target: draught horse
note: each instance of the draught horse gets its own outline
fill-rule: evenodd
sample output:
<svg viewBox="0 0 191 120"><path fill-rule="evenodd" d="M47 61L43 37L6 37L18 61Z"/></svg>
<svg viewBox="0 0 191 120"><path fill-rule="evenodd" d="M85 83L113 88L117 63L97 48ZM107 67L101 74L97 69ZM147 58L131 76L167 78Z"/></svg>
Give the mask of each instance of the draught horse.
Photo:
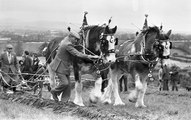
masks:
<svg viewBox="0 0 191 120"><path fill-rule="evenodd" d="M109 81L108 85L105 89L105 91L101 99L103 103L111 103L111 94L113 91L114 95L114 105L124 105L124 103L121 99L118 92L118 81L122 76L122 75L127 73L131 74L132 77L135 83L135 90L131 91L129 95L129 101L134 102L136 103L134 107L146 107L143 100L147 87L147 82L148 78L151 74L152 71L158 62L159 50L157 50L158 46L158 40L165 39L167 39L165 37L161 37L158 27L154 26L156 27L149 27L146 31L142 31L137 37L135 41L131 41L125 42L121 47L120 45L119 51L117 54L117 59L115 63L111 66L111 70L110 75L111 79ZM131 52L133 44L134 44L138 41L139 42L143 42L144 44L140 47L143 49L141 53L136 54ZM169 39L170 32L169 32L164 36L168 36ZM134 50L135 49L140 49L135 46Z"/></svg>
<svg viewBox="0 0 191 120"><path fill-rule="evenodd" d="M101 59L97 60L86 60L73 57L73 66L75 81L76 81L75 86L75 94L74 103L81 106L84 106L81 93L82 93L82 89L81 76L83 74L91 74L93 77L95 81L95 88L91 90L90 97L90 101L94 102L95 101L101 96L101 89L102 79L106 79L109 69L105 69L110 67L108 66L104 67L106 62L107 63L115 62L116 58L115 53L115 46L117 42L117 39L115 39L114 35L117 29L117 26L111 29L107 26L106 27L100 26L91 26L84 29L84 33L86 33L86 40L81 40L78 46L77 44L76 47L79 51L85 51L85 54L97 55L101 56ZM50 63L51 58L49 58L50 56L56 54L53 52L56 52L56 48L63 38L59 38L55 39L55 42L51 41L47 48L50 54L45 56L47 56L47 63ZM54 79L55 75L54 70L53 72L49 66L48 68L51 81L51 87L55 87L55 81Z"/></svg>

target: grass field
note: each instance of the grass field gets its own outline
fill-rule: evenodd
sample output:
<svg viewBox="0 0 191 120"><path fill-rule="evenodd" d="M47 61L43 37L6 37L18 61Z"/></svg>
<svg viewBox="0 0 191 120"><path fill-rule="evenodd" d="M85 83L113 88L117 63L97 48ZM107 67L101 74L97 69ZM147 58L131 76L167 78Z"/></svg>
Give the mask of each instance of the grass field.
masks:
<svg viewBox="0 0 191 120"><path fill-rule="evenodd" d="M9 101L3 100L0 99L0 120L78 120L78 118L77 117L73 117L69 116L66 114L55 114L51 111L49 110L43 110L30 107L22 104L14 103Z"/></svg>
<svg viewBox="0 0 191 120"><path fill-rule="evenodd" d="M128 94L126 93L120 93L120 95L123 101L126 105L125 106L121 106L105 105L99 102L95 105L96 109L98 109L100 112L113 113L124 117L131 116L132 119L139 120L190 120L191 116L191 92L187 92L185 89L181 89L177 92L173 91L166 92L168 91L162 91L158 92L157 87L149 86L145 98L145 104L148 108L135 108L135 104L128 101ZM85 106L89 106L90 105L89 100L89 89L83 91L83 98ZM73 101L74 97L74 91L72 91L72 95L71 98ZM48 93L44 93L45 97L49 97Z"/></svg>
<svg viewBox="0 0 191 120"><path fill-rule="evenodd" d="M126 105L125 106L121 106L105 105L99 102L96 105L92 108L96 108L99 112L108 113L113 113L117 115L125 117L129 116L133 120L190 120L191 118L191 92L186 91L185 89L181 89L177 92L168 91L170 92L163 91L159 92L156 87L151 84L148 88L145 98L145 105L149 107L145 108L135 108L135 104L128 101L128 94L126 93L120 93L120 95L123 101ZM75 120L79 118L77 117L72 117L67 115L67 113L65 114L55 114L50 110L47 109L45 110L38 109L16 103L13 103L9 101L0 100L0 120L38 120ZM84 89L83 92L83 98L85 106L90 106L89 99L89 95L90 89ZM43 92L43 98L50 99L50 93L45 90ZM72 90L71 100L75 99L74 98L74 90ZM185 66L188 65L187 63ZM179 63L174 63L177 64Z"/></svg>
<svg viewBox="0 0 191 120"><path fill-rule="evenodd" d="M187 92L186 90L182 89L181 88L178 92L166 91L158 91L157 88L152 85L150 85L146 93L145 100L145 105L147 105L147 108L135 108L135 104L128 101L128 94L126 93L120 93L120 95L123 101L127 105L121 106L106 105L99 102L92 107L92 106L89 102L89 93L90 89L85 89L84 88L82 97L84 101L85 106L89 106L89 110L94 109L95 109L101 113L107 114L108 113L115 114L119 116L131 118L131 120L190 120L191 116L191 92ZM67 112L60 114L54 114L52 110L50 109L38 109L17 103L13 103L9 101L0 100L0 116L1 120L56 120L76 120L80 118L68 116ZM43 92L43 97L49 99L50 95L50 93L46 91ZM74 90L72 90L72 94L71 98L73 101L74 97Z"/></svg>

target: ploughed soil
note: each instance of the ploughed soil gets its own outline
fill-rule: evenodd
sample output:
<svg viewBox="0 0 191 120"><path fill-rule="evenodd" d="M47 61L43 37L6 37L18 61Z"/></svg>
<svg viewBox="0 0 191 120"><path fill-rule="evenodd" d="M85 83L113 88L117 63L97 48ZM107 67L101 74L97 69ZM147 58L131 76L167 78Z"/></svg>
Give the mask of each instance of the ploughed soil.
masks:
<svg viewBox="0 0 191 120"><path fill-rule="evenodd" d="M56 103L50 99L50 94L45 88L43 91L43 98L38 98L38 96L34 95L30 92L20 92L13 94L6 94L1 92L0 94L0 98L6 100L13 101L11 102L21 103L29 106L38 108L42 110L44 110L48 109L55 113L61 114L62 113L66 113L72 116L79 116L80 118L89 119L104 119L120 120L124 119L125 120L190 120L191 116L191 93L190 93L183 89L181 89L177 92L169 91L159 91L158 92L157 87L152 86L148 86L144 101L146 106L147 104L147 108L135 108L135 104L128 101L128 92L124 92L120 93L120 95L123 101L127 105L121 106L115 106L107 104L103 104L99 102L95 104L89 102L89 94L92 84L93 83L87 83L89 84L84 84L83 93L83 98L85 106L81 107L76 105L71 102L65 103L60 103L62 102ZM74 99L74 91L72 91L71 101L72 100Z"/></svg>

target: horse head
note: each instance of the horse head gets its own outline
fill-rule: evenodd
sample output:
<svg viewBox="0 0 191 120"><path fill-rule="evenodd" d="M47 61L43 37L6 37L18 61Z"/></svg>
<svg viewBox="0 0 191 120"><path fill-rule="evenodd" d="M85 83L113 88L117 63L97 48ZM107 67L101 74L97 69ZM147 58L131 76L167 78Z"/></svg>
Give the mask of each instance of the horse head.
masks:
<svg viewBox="0 0 191 120"><path fill-rule="evenodd" d="M108 28L110 27L106 26L104 31L103 32L102 34L101 32L100 39L100 49L103 56L107 62L115 62L116 59L115 54L115 45L117 45L118 41L118 39L114 37L114 35L117 29L117 26L113 27L115 28L110 29Z"/></svg>
<svg viewBox="0 0 191 120"><path fill-rule="evenodd" d="M144 58L148 61L151 61L158 57L157 54L155 47L154 47L156 43L157 39L159 39L160 33L159 28L155 26L153 27L149 27L147 30L143 31L143 34L145 34L144 45L144 49L143 54Z"/></svg>
<svg viewBox="0 0 191 120"><path fill-rule="evenodd" d="M103 61L106 62L115 62L116 59L115 54L115 46L117 42L117 39L115 39L114 35L117 29L117 26L113 28L109 28L108 26L91 26L85 29L85 33L87 33L85 43L85 45L88 50L86 50L87 54L89 52L91 54L89 51L90 51L95 54L98 55L102 56Z"/></svg>
<svg viewBox="0 0 191 120"><path fill-rule="evenodd" d="M157 54L160 59L168 59L170 54L170 50L172 47L172 42L169 41L170 36L171 34L171 30L169 30L166 34L162 33L159 34L158 39L154 46L154 48Z"/></svg>

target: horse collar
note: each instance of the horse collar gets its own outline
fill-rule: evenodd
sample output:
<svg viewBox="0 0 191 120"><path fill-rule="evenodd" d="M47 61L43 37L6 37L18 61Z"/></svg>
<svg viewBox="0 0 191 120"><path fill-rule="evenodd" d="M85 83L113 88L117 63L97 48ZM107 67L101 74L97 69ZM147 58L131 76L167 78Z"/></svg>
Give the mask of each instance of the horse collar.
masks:
<svg viewBox="0 0 191 120"><path fill-rule="evenodd" d="M153 60L152 61L148 60L145 59L141 53L141 56L142 60L150 64L152 64L158 62L159 58L157 57Z"/></svg>

